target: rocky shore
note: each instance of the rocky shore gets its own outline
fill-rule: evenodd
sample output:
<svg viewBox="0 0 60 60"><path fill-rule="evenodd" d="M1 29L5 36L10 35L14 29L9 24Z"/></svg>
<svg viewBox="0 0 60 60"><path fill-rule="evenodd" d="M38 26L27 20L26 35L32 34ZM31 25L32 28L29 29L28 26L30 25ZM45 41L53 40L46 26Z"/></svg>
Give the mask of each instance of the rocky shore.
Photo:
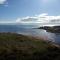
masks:
<svg viewBox="0 0 60 60"><path fill-rule="evenodd" d="M55 26L49 27L51 26L43 26L45 27L40 27L37 29L43 29L49 32L56 33L60 33L60 26Z"/></svg>

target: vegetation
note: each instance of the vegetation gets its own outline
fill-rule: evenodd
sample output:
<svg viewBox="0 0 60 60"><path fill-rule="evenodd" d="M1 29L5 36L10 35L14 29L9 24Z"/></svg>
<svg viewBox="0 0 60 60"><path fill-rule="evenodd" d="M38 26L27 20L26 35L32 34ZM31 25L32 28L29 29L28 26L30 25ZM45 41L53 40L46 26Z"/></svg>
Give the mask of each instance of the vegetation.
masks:
<svg viewBox="0 0 60 60"><path fill-rule="evenodd" d="M35 37L26 36L14 33L0 33L0 60L60 60L60 48L55 46L49 42L49 43L41 39L33 38Z"/></svg>
<svg viewBox="0 0 60 60"><path fill-rule="evenodd" d="M49 32L56 33L60 33L60 26L53 26L51 27L47 26L43 26L45 27L40 27L37 29L44 29Z"/></svg>

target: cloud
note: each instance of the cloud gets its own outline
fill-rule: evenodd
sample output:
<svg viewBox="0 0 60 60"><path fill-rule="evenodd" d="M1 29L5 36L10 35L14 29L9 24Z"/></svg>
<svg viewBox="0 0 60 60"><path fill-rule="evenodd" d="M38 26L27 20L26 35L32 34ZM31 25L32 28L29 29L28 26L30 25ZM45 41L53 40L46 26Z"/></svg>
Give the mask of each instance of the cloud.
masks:
<svg viewBox="0 0 60 60"><path fill-rule="evenodd" d="M48 13L41 13L43 14L32 16L34 17L26 16L28 17L18 18L16 21L16 23L27 24L56 24L60 23L60 16L59 15L57 16L49 16Z"/></svg>
<svg viewBox="0 0 60 60"><path fill-rule="evenodd" d="M47 13L43 13L39 15L35 15L38 17L41 17L46 16L49 14Z"/></svg>
<svg viewBox="0 0 60 60"><path fill-rule="evenodd" d="M6 0L0 0L0 5L4 5L2 6L8 7L8 1Z"/></svg>
<svg viewBox="0 0 60 60"><path fill-rule="evenodd" d="M44 13L43 14L32 16L34 17L26 16L28 17L19 18L15 21L18 23L39 23L43 22L43 17L45 19L44 15L45 16L48 14Z"/></svg>
<svg viewBox="0 0 60 60"><path fill-rule="evenodd" d="M48 25L52 26L56 25L60 25L60 15L56 16L51 16L47 13L43 13L38 15L32 16L28 16L21 18L17 18L16 20L8 21L0 21L0 23L13 23L25 25L39 25L37 26L44 25Z"/></svg>
<svg viewBox="0 0 60 60"><path fill-rule="evenodd" d="M0 0L0 4L6 4L4 3L8 1L6 0Z"/></svg>
<svg viewBox="0 0 60 60"><path fill-rule="evenodd" d="M18 23L34 23L34 20L36 23L37 19L36 17L30 17L28 16L23 18L19 18L15 21Z"/></svg>

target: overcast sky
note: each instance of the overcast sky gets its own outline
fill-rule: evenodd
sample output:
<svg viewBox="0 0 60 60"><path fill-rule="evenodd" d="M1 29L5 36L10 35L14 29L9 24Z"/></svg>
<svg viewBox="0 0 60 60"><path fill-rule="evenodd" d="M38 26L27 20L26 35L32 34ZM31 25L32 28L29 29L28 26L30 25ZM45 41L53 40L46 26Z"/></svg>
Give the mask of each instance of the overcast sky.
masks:
<svg viewBox="0 0 60 60"><path fill-rule="evenodd" d="M60 0L0 0L0 23L1 23L5 22L4 23L8 22L12 23L12 22L16 23L14 22L19 23L29 23L27 24L34 23L59 23L60 21L60 6L59 8L60 4Z"/></svg>

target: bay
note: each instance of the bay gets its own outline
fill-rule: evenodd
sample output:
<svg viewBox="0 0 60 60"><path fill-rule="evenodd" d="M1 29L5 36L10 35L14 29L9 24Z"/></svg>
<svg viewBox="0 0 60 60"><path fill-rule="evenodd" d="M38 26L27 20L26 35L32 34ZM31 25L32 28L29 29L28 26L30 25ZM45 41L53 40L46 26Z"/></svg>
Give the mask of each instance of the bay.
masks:
<svg viewBox="0 0 60 60"><path fill-rule="evenodd" d="M33 36L45 39L45 40L49 40L54 42L58 44L60 44L60 34L59 33L55 34L57 33L46 32L48 31L41 29L34 29L35 27L35 25L0 25L0 32L7 32L16 33L20 34Z"/></svg>

